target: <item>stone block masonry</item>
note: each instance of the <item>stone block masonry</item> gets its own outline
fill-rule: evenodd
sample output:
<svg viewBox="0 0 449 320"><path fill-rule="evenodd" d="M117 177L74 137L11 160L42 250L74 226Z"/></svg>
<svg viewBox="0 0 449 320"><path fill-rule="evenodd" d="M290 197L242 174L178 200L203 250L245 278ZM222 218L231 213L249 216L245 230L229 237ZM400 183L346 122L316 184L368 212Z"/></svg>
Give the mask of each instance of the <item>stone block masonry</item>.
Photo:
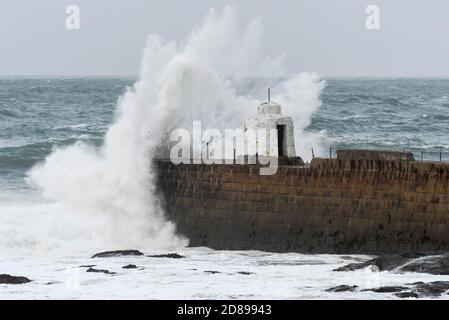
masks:
<svg viewBox="0 0 449 320"><path fill-rule="evenodd" d="M321 253L351 253L374 254L412 252L436 252L449 249L449 164L365 159L351 160L314 158L309 167L299 166L281 166L275 176L260 176L258 165L174 165L169 162L155 161L159 188L169 219L175 222L179 233L190 239L190 246L205 246L216 249L239 250L258 250L278 252Z"/></svg>

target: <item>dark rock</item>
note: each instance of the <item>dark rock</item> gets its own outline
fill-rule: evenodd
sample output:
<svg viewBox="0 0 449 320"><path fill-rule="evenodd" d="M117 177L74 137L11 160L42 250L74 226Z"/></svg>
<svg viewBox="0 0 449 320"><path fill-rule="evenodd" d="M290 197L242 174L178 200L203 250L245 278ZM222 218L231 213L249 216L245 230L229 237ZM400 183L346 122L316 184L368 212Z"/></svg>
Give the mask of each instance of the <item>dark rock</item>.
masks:
<svg viewBox="0 0 449 320"><path fill-rule="evenodd" d="M91 268L97 266L95 265L83 265L79 266L79 268Z"/></svg>
<svg viewBox="0 0 449 320"><path fill-rule="evenodd" d="M359 262L366 262L366 259L364 258L351 256L345 255L339 257L342 259L345 260L351 260Z"/></svg>
<svg viewBox="0 0 449 320"><path fill-rule="evenodd" d="M133 264L129 264L122 267L124 269L136 269L137 267L137 266Z"/></svg>
<svg viewBox="0 0 449 320"><path fill-rule="evenodd" d="M446 291L449 290L449 281L435 281L433 282L426 283L422 282L418 282L410 284L411 285L415 286L415 290L419 293L419 295L435 297L439 296Z"/></svg>
<svg viewBox="0 0 449 320"><path fill-rule="evenodd" d="M204 273L217 274L222 272L216 271L211 271L207 270L209 271L204 271Z"/></svg>
<svg viewBox="0 0 449 320"><path fill-rule="evenodd" d="M157 258L172 258L174 259L185 258L185 257L176 253L170 253L166 254L154 255L149 255L146 257Z"/></svg>
<svg viewBox="0 0 449 320"><path fill-rule="evenodd" d="M90 268L85 271L87 272L103 273L108 274L115 274L115 272L111 272L108 270L102 269L98 269Z"/></svg>
<svg viewBox="0 0 449 320"><path fill-rule="evenodd" d="M411 272L426 273L438 275L449 275L449 254L447 253L441 255L429 256L423 257L410 262L400 267L399 271L406 272Z"/></svg>
<svg viewBox="0 0 449 320"><path fill-rule="evenodd" d="M438 275L449 275L449 253L439 255L425 256L419 253L415 253L413 254L399 254L383 255L362 263L352 263L334 270L335 271L352 271L365 268L372 265L378 267L379 271L389 271L396 269L400 272L411 272L426 273Z"/></svg>
<svg viewBox="0 0 449 320"><path fill-rule="evenodd" d="M327 292L346 292L348 291L353 292L359 286L353 285L354 286L344 285L340 285L335 287L334 287L324 290Z"/></svg>
<svg viewBox="0 0 449 320"><path fill-rule="evenodd" d="M22 284L26 283L31 282L31 280L25 277L21 276L14 276L7 274L0 274L0 284Z"/></svg>
<svg viewBox="0 0 449 320"><path fill-rule="evenodd" d="M399 267L412 260L423 256L423 254L417 253L408 253L404 254L394 254L382 255L375 258L366 262L360 263L353 263L336 269L333 271L352 271L365 268L372 265L378 267L379 271L389 271Z"/></svg>
<svg viewBox="0 0 449 320"><path fill-rule="evenodd" d="M405 292L395 293L395 296L402 298L417 298L420 296L414 291L407 291Z"/></svg>
<svg viewBox="0 0 449 320"><path fill-rule="evenodd" d="M118 250L114 251L109 251L98 253L92 256L92 258L101 258L108 257L127 256L141 256L144 254L143 253L137 250Z"/></svg>
<svg viewBox="0 0 449 320"><path fill-rule="evenodd" d="M362 290L365 291L371 291L381 293L385 293L400 292L394 295L401 298L408 298L431 297L438 297L449 289L449 281L435 281L433 282L426 283L422 282L418 282L407 284L405 284L409 286L413 286L413 288L409 288L400 286L390 286L378 288Z"/></svg>
<svg viewBox="0 0 449 320"><path fill-rule="evenodd" d="M367 289L361 290L364 291L370 291L378 293L391 293L404 291L409 289L408 287L398 286L385 286L383 287Z"/></svg>
<svg viewBox="0 0 449 320"><path fill-rule="evenodd" d="M362 269L369 266L374 264L373 261L374 260L372 260L362 263L352 263L338 268L333 270L334 271L340 272L345 271L353 271L357 270Z"/></svg>
<svg viewBox="0 0 449 320"><path fill-rule="evenodd" d="M244 275L251 275L256 273L244 271L240 271L236 273Z"/></svg>

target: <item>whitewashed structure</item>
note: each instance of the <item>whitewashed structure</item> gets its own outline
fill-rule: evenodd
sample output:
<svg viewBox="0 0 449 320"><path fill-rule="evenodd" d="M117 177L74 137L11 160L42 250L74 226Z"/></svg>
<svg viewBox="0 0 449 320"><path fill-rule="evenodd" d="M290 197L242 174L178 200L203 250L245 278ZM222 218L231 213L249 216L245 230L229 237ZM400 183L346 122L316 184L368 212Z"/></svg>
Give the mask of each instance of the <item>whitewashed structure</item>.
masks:
<svg viewBox="0 0 449 320"><path fill-rule="evenodd" d="M294 127L292 118L281 114L281 105L270 101L270 94L268 94L268 101L263 103L258 106L258 113L245 121L244 132L245 130L245 142L248 146L251 140L255 139L254 135L248 133L253 131L248 129L266 129L267 133L267 140L265 152L258 151L258 156L277 157L275 156L290 157L296 157L294 135ZM275 137L270 136L270 129L278 129ZM254 151L247 150L246 154L250 156L254 155ZM256 146L261 143L257 140L256 140Z"/></svg>

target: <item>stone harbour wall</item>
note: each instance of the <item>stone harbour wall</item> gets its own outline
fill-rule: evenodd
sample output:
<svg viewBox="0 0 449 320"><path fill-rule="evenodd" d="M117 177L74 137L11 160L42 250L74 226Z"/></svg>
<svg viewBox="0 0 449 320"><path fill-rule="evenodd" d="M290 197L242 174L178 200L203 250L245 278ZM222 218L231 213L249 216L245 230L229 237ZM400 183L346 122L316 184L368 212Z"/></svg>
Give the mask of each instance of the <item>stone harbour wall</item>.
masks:
<svg viewBox="0 0 449 320"><path fill-rule="evenodd" d="M279 252L326 253L358 253L369 254L415 252L435 252L449 249L449 164L405 161L321 159L314 158L309 167L299 166L281 166L275 176L260 176L258 165L177 165L161 161L155 163L159 178L159 188L169 219L175 222L179 233L190 239L190 246L205 246L216 249L241 250L258 250Z"/></svg>

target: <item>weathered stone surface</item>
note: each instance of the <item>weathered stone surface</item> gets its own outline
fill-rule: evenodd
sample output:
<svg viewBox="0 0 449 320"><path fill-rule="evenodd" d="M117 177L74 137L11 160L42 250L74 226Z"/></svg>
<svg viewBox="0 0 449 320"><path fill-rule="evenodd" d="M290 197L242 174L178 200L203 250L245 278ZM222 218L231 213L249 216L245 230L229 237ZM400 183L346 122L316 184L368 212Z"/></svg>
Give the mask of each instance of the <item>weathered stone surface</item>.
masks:
<svg viewBox="0 0 449 320"><path fill-rule="evenodd" d="M111 271L104 269L100 269L90 268L86 270L86 272L103 273L107 274L111 274L112 275L116 273L114 272L109 272Z"/></svg>
<svg viewBox="0 0 449 320"><path fill-rule="evenodd" d="M115 251L107 251L99 253L96 254L91 257L94 258L103 258L108 257L127 256L139 256L143 255L143 253L137 250L117 250Z"/></svg>
<svg viewBox="0 0 449 320"><path fill-rule="evenodd" d="M337 159L342 160L376 160L399 161L414 161L413 153L409 152L382 151L376 150L346 150L338 149L337 152Z"/></svg>
<svg viewBox="0 0 449 320"><path fill-rule="evenodd" d="M31 282L31 280L25 277L21 276L14 276L7 274L0 274L0 284L22 284L26 283Z"/></svg>
<svg viewBox="0 0 449 320"><path fill-rule="evenodd" d="M340 286L333 287L325 290L325 291L330 292L352 292L356 290L359 287L355 285L349 286L351 285L338 285Z"/></svg>
<svg viewBox="0 0 449 320"><path fill-rule="evenodd" d="M178 259L183 258L185 257L176 253L169 253L167 254L153 255L149 255L146 257L157 258L167 258Z"/></svg>
<svg viewBox="0 0 449 320"><path fill-rule="evenodd" d="M307 167L293 166L280 166L277 173L272 176L260 176L258 165L174 165L169 162L156 162L160 192L169 218L176 223L177 231L188 238L191 246L206 246L216 249L242 250L251 249L281 252L361 254L378 254L412 252L435 253L449 250L449 163L430 163L409 161L320 159L315 157Z"/></svg>

